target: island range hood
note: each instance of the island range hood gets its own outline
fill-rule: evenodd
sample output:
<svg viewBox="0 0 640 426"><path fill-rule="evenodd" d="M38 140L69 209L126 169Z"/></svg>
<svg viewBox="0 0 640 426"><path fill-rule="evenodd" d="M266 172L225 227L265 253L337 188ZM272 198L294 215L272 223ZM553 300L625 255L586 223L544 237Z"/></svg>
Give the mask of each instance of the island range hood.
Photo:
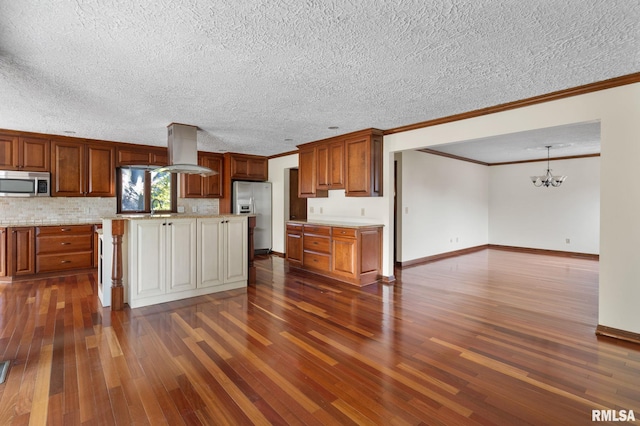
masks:
<svg viewBox="0 0 640 426"><path fill-rule="evenodd" d="M155 172L164 172L190 174L199 174L203 176L208 176L217 174L219 173L206 167L198 165L197 150L197 127L183 124L173 123L168 126L168 151L169 165L154 169Z"/></svg>

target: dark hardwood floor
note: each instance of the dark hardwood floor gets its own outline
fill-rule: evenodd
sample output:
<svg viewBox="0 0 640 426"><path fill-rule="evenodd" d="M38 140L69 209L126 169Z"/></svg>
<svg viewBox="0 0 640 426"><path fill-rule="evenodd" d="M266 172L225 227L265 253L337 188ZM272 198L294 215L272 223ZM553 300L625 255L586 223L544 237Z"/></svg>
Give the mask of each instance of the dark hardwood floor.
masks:
<svg viewBox="0 0 640 426"><path fill-rule="evenodd" d="M94 274L0 285L0 360L12 360L7 379L0 387L0 424L171 424L311 424L456 425L591 424L592 409L633 410L640 419L640 346L596 335L598 261L487 250L397 271L395 285L374 284L363 289L288 270L284 260L275 256L258 258L257 284L248 288L117 313L99 307Z"/></svg>

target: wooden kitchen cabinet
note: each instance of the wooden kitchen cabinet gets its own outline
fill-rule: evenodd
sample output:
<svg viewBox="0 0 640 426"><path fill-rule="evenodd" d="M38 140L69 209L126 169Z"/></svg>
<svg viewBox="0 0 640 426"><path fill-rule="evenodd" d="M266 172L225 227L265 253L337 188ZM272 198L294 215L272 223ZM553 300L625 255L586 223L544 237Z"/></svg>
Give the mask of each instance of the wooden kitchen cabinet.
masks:
<svg viewBox="0 0 640 426"><path fill-rule="evenodd" d="M34 227L9 227L10 233L8 240L8 274L11 276L30 275L35 273Z"/></svg>
<svg viewBox="0 0 640 426"><path fill-rule="evenodd" d="M319 190L317 186L317 147L313 145L298 149L299 151L298 192L298 196L302 198L328 197L328 193L327 190Z"/></svg>
<svg viewBox="0 0 640 426"><path fill-rule="evenodd" d="M22 137L11 135L0 135L0 170L15 170L45 172L50 171L50 141L45 139L26 137Z"/></svg>
<svg viewBox="0 0 640 426"><path fill-rule="evenodd" d="M41 273L80 269L92 268L94 263L94 225L86 225L52 226L36 227L36 273Z"/></svg>
<svg viewBox="0 0 640 426"><path fill-rule="evenodd" d="M229 157L230 175L232 180L266 181L268 180L268 158L263 156L252 155L233 153L224 154Z"/></svg>
<svg viewBox="0 0 640 426"><path fill-rule="evenodd" d="M86 196L111 197L115 196L115 145L106 143L84 143L72 141L58 141L54 140L51 145L52 173L51 179L52 183L51 196Z"/></svg>
<svg viewBox="0 0 640 426"><path fill-rule="evenodd" d="M362 196L367 197L382 196L382 134L373 133L352 138L345 140L345 165L346 173L345 196Z"/></svg>
<svg viewBox="0 0 640 426"><path fill-rule="evenodd" d="M363 196L370 197L382 195L382 131L375 129L368 129L340 136L297 146L299 150L299 196L307 198L328 196L328 190L339 189L345 189L345 196Z"/></svg>
<svg viewBox="0 0 640 426"><path fill-rule="evenodd" d="M287 259L291 267L302 269L348 283L361 286L373 283L379 279L382 269L382 225L372 225L350 226L319 224L308 223L303 225L295 222L287 222ZM300 241L303 248L301 261L298 253ZM298 227L302 227L300 238L296 238Z"/></svg>
<svg viewBox="0 0 640 426"><path fill-rule="evenodd" d="M8 273L7 268L7 228L3 227L0 227L0 277L6 277Z"/></svg>
<svg viewBox="0 0 640 426"><path fill-rule="evenodd" d="M223 170L224 156L220 154L200 152L198 155L198 164L209 168L219 173L218 174L204 177L199 175L182 175L181 179L182 187L181 194L183 198L221 198L223 195Z"/></svg>
<svg viewBox="0 0 640 426"><path fill-rule="evenodd" d="M316 150L317 174L317 179L316 188L321 190L338 189L345 189L345 172L344 159L345 145L343 140L333 142L325 143L317 146Z"/></svg>
<svg viewBox="0 0 640 426"><path fill-rule="evenodd" d="M303 228L302 224L296 223L288 223L286 227L286 259L293 264L300 265L302 264L303 254Z"/></svg>
<svg viewBox="0 0 640 426"><path fill-rule="evenodd" d="M147 146L127 146L118 146L116 153L116 164L118 167L123 166L164 166L168 164L168 150L164 148L151 149Z"/></svg>

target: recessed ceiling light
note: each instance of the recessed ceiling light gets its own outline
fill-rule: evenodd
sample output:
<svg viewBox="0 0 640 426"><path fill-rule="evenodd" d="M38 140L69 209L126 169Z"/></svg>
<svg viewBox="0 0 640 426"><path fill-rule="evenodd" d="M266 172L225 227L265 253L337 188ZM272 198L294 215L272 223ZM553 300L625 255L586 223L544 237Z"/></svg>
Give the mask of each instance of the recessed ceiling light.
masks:
<svg viewBox="0 0 640 426"><path fill-rule="evenodd" d="M74 131L66 130L64 131L63 132L63 133L68 134L76 134L76 132Z"/></svg>
<svg viewBox="0 0 640 426"><path fill-rule="evenodd" d="M328 129L332 130L336 130L340 128L337 126L329 126Z"/></svg>
<svg viewBox="0 0 640 426"><path fill-rule="evenodd" d="M294 140L290 138L289 138L285 138L284 141L286 142L290 142Z"/></svg>

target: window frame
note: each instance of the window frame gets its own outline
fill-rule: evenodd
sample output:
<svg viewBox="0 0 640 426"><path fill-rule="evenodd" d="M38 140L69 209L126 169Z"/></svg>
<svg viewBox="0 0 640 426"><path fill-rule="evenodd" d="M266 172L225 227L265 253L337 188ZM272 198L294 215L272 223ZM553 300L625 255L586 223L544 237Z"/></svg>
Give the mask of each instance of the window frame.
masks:
<svg viewBox="0 0 640 426"><path fill-rule="evenodd" d="M151 184L152 180L151 173L156 167L134 166L122 166L116 168L116 187L117 209L117 214L130 214L151 213L151 197L152 191ZM122 210L122 169L129 169L144 170L144 210ZM176 173L171 173L170 209L171 210L155 210L154 213L177 213L177 193L178 179Z"/></svg>

